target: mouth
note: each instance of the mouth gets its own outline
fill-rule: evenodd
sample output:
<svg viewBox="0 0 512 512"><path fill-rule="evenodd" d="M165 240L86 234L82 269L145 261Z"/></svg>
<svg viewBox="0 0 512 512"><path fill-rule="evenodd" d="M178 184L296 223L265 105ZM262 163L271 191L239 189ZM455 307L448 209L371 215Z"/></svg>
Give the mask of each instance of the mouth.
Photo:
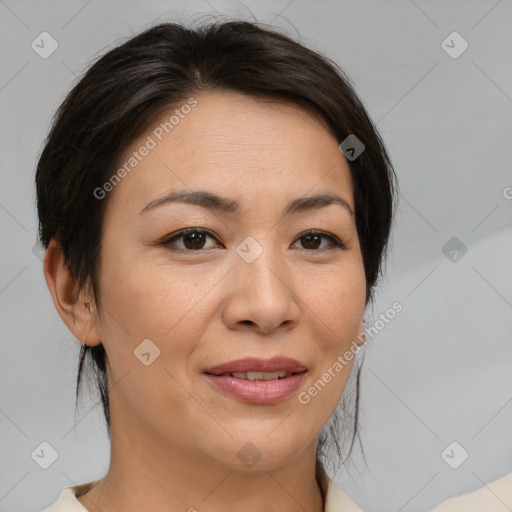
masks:
<svg viewBox="0 0 512 512"><path fill-rule="evenodd" d="M205 372L210 375L217 376L230 376L234 378L245 380L255 381L262 380L266 381L275 380L280 380L302 372L291 372L283 370L280 370L272 372L253 371L243 372L228 372L220 374L216 374Z"/></svg>
<svg viewBox="0 0 512 512"><path fill-rule="evenodd" d="M203 372L215 390L241 401L256 404L273 404L283 401L291 396L296 391L307 372L306 366L293 359L282 357L277 357L266 360L250 358L233 361L209 368Z"/></svg>
<svg viewBox="0 0 512 512"><path fill-rule="evenodd" d="M284 378L292 374L301 373L308 369L305 365L294 359L282 356L277 356L270 359L249 358L239 359L217 365L206 369L205 373L217 376L239 374L238 378L247 378L250 380L274 380L280 378Z"/></svg>

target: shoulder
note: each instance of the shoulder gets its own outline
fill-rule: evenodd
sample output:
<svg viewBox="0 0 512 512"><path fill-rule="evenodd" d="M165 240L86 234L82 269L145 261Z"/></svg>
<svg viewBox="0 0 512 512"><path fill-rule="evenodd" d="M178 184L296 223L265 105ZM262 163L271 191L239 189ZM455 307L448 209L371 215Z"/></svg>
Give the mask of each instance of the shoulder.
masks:
<svg viewBox="0 0 512 512"><path fill-rule="evenodd" d="M512 472L498 479L486 484L482 487L474 491L466 493L460 496L449 499L443 502L430 512L480 512L485 510L485 512L503 512L512 510Z"/></svg>
<svg viewBox="0 0 512 512"><path fill-rule="evenodd" d="M61 492L56 502L43 510L42 512L87 512L87 509L77 500L77 496L81 495L98 483L101 480L96 480L94 481L71 487L64 488Z"/></svg>
<svg viewBox="0 0 512 512"><path fill-rule="evenodd" d="M349 497L347 493L340 488L335 482L329 479L328 484L326 497L325 512L363 512L361 508Z"/></svg>

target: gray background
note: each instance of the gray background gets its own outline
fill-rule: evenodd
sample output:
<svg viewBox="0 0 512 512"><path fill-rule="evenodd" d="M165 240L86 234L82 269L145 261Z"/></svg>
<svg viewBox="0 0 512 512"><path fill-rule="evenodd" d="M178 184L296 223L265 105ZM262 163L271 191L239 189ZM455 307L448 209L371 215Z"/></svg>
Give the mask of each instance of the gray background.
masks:
<svg viewBox="0 0 512 512"><path fill-rule="evenodd" d="M216 12L275 24L308 45L333 57L348 73L387 144L401 184L401 197L387 277L378 291L376 307L366 316L369 325L395 301L403 303L403 310L368 343L362 383L362 436L368 466L357 449L352 466L336 475L336 480L365 511L427 511L445 498L474 489L512 470L512 345L512 256L511 217L512 157L512 1L467 1L383 0L309 2L304 0L234 2L217 0L124 2L116 1L26 1L0 0L2 63L0 78L1 136L1 181L0 197L1 249L0 294L1 312L0 511L38 511L54 501L63 487L102 477L107 470L109 447L96 397L87 397L74 415L74 384L79 343L70 335L56 313L43 277L41 259L33 251L37 229L33 180L36 160L54 111L79 74L106 49L157 21L189 19L200 13ZM51 56L43 60L30 46L42 31L48 31L60 46ZM44 471L30 455L45 440L59 453L56 461ZM458 58L452 58L440 44L455 30L470 44ZM459 444L449 455L453 465L466 450L470 457L455 470L440 455L453 440ZM444 255L442 247L454 236L460 241ZM461 47L461 40L453 41L454 51Z"/></svg>

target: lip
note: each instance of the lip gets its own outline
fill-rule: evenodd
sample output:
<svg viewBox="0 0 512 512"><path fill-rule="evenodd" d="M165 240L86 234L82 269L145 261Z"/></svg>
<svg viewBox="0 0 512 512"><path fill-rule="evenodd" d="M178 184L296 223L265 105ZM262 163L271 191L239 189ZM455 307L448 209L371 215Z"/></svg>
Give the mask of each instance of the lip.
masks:
<svg viewBox="0 0 512 512"><path fill-rule="evenodd" d="M279 356L269 359L248 358L236 360L209 368L204 373L209 382L213 384L214 388L235 398L249 403L262 405L267 404L275 404L285 400L296 392L307 372L306 366L293 359ZM273 372L278 370L293 372L293 374L277 380L260 380L252 381L222 374L228 373L256 371L261 372Z"/></svg>
<svg viewBox="0 0 512 512"><path fill-rule="evenodd" d="M301 373L307 370L306 366L294 359L281 356L277 356L270 359L250 358L239 359L208 368L203 372L213 375L219 375L225 373L256 371L263 372L271 372L281 370L296 373Z"/></svg>
<svg viewBox="0 0 512 512"><path fill-rule="evenodd" d="M276 404L286 399L296 392L307 371L277 380L271 380L267 381L263 380L252 381L224 375L220 376L205 374L208 380L219 390L231 396L246 402L254 404Z"/></svg>

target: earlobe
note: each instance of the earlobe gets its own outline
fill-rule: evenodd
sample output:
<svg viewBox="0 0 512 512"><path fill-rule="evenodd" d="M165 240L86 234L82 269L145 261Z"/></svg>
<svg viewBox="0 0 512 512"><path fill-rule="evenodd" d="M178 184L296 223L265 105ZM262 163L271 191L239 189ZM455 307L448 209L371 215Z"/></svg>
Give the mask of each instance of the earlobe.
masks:
<svg viewBox="0 0 512 512"><path fill-rule="evenodd" d="M83 290L79 291L77 282L68 270L64 260L64 255L60 245L53 239L47 248L44 260L43 267L46 282L58 313L75 338L86 345L97 345L101 343L98 327L97 316L92 298Z"/></svg>

